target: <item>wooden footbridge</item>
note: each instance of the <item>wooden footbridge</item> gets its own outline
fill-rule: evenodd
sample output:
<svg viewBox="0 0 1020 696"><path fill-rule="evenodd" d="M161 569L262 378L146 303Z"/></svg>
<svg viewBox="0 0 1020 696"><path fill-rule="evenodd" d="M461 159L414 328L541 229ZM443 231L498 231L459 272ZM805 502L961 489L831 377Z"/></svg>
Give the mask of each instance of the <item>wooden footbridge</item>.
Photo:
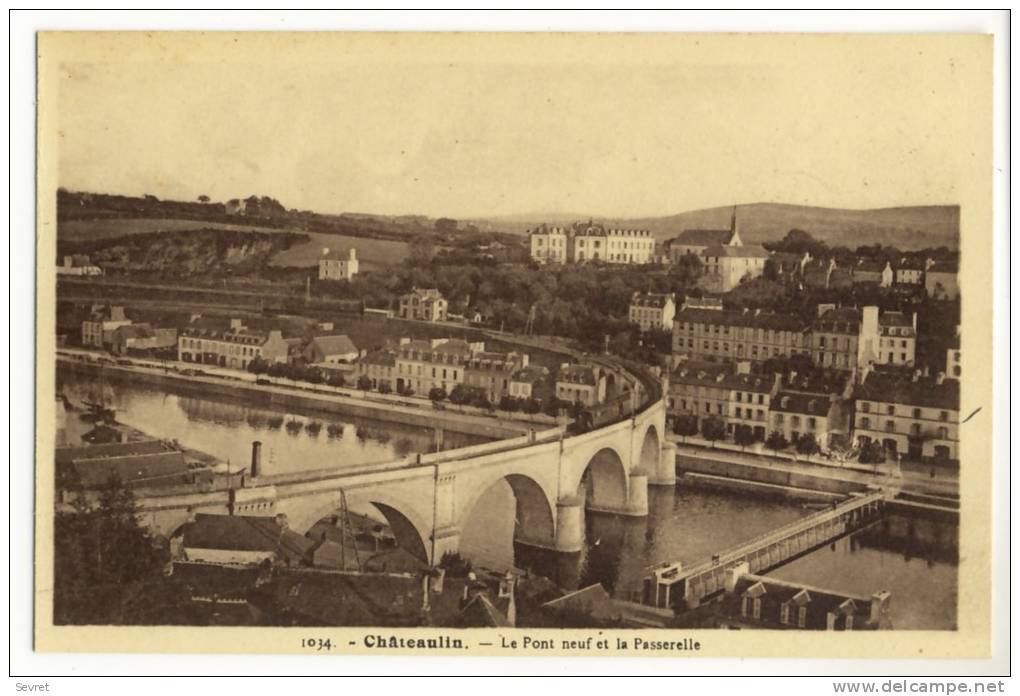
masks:
<svg viewBox="0 0 1020 696"><path fill-rule="evenodd" d="M682 601L690 608L696 607L703 599L724 590L727 572L738 564L747 563L749 573L762 573L806 552L830 542L871 522L880 514L886 500L886 494L883 490L860 494L852 494L850 498L828 509L781 527L715 555L711 559L686 568L679 563L666 563L654 567L645 582L644 603L661 608L674 608Z"/></svg>

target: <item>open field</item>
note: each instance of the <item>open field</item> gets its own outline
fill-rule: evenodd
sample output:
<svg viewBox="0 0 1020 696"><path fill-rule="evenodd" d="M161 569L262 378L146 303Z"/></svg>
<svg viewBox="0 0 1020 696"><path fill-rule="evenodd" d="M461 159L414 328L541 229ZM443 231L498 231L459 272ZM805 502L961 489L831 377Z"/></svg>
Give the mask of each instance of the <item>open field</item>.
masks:
<svg viewBox="0 0 1020 696"><path fill-rule="evenodd" d="M408 245L404 242L310 232L303 232L310 240L292 247L277 254L270 263L271 266L289 267L315 267L324 247L345 252L353 247L357 249L358 257L364 270L372 270L401 263L408 255L409 251Z"/></svg>
<svg viewBox="0 0 1020 696"><path fill-rule="evenodd" d="M222 223L198 220L147 218L108 218L106 219L73 220L61 221L58 226L58 238L62 241L86 241L140 234L149 234L162 232L204 229L218 229L266 232L283 232L288 231L300 233L298 229L286 229L268 228L251 225Z"/></svg>

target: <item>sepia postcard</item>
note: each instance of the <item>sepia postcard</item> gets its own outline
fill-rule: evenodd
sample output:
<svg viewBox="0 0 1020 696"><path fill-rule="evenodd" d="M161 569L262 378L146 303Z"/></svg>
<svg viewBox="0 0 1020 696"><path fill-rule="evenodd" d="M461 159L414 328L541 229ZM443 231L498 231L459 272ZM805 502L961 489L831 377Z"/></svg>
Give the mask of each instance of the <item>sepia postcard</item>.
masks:
<svg viewBox="0 0 1020 696"><path fill-rule="evenodd" d="M671 657L987 658L992 650L992 36L969 34L637 34L44 32L38 35L38 274L35 648L44 651Z"/></svg>

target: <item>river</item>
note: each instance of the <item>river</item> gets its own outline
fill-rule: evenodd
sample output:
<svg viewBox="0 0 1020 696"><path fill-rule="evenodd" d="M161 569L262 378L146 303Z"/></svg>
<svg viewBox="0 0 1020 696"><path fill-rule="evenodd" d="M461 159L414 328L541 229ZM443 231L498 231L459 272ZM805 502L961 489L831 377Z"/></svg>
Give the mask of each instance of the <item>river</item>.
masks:
<svg viewBox="0 0 1020 696"><path fill-rule="evenodd" d="M730 546L812 513L812 509L784 499L686 488L681 481L676 487L650 486L648 518L628 518L595 513L586 515L586 548L579 554L566 555L537 550L513 544L515 504L511 487L504 480L481 496L462 531L461 553L476 564L500 569L514 565L532 568L568 589L600 582L617 597L632 598L640 590L646 567L665 561L698 562ZM105 384L104 396L117 410L117 419L156 437L177 439L184 445L236 463L248 463L251 440L262 440L266 474L332 466L339 467L386 461L414 452L426 452L434 440L430 429L312 411L281 413L246 405L243 401L168 392L126 381ZM865 597L883 589L891 591L890 618L896 629L954 629L957 599L958 525L892 514L877 523L771 571L774 577ZM58 374L58 388L75 403L91 398L97 386L93 379L74 374ZM288 421L320 421L324 426L317 436L303 428L291 434L285 426L269 427L270 418ZM446 431L445 446L456 447L481 442L479 438ZM332 423L344 426L341 437L329 437L326 426ZM69 428L88 428L69 415ZM378 510L358 510L380 519Z"/></svg>
<svg viewBox="0 0 1020 696"><path fill-rule="evenodd" d="M176 439L185 447L199 450L236 465L245 466L250 462L251 444L256 439L263 443L263 472L267 475L293 472L313 468L348 467L394 460L413 453L427 452L433 444L434 435L431 429L345 415L330 411L306 410L277 411L248 405L243 399L197 396L190 392L168 391L119 379L106 380L101 388L94 379L72 372L58 370L57 387L73 404L96 399L101 391L102 400L115 409L118 421L161 439ZM446 430L443 435L445 449L485 442L482 438ZM91 426L83 425L72 412L68 417L69 443ZM321 428L316 435L304 426L312 422L321 423ZM342 426L342 433L330 434L329 425ZM286 423L301 423L301 429L289 429Z"/></svg>

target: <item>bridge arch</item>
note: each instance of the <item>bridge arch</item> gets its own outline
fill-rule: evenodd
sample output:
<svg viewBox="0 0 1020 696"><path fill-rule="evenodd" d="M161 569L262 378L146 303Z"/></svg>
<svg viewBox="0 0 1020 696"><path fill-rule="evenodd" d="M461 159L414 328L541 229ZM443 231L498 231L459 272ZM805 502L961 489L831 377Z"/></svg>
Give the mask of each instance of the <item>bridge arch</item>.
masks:
<svg viewBox="0 0 1020 696"><path fill-rule="evenodd" d="M583 497L586 507L597 510L616 511L625 507L628 499L628 479L627 468L622 457L613 447L604 447L596 452L581 471L579 479L575 487L578 496Z"/></svg>
<svg viewBox="0 0 1020 696"><path fill-rule="evenodd" d="M651 475L655 473L659 466L662 446L660 436L655 423L648 425L640 442L641 442L637 460L640 466L647 474Z"/></svg>
<svg viewBox="0 0 1020 696"><path fill-rule="evenodd" d="M399 547L426 562L430 561L429 544L432 526L414 506L383 489L367 489L363 491L351 491L346 494L347 506L350 511L365 514L374 510L381 514L390 528ZM300 497L278 502L276 510L287 515L289 528L300 534L306 534L318 521L338 513L342 507L342 497L337 491L317 501L302 501Z"/></svg>
<svg viewBox="0 0 1020 696"><path fill-rule="evenodd" d="M534 545L552 547L555 543L555 503L539 482L530 476L518 473L510 473L496 478L481 486L464 508L457 525L462 530L467 527L479 503L491 489L504 481L508 484L513 494L515 501L514 507L515 511L513 540Z"/></svg>

